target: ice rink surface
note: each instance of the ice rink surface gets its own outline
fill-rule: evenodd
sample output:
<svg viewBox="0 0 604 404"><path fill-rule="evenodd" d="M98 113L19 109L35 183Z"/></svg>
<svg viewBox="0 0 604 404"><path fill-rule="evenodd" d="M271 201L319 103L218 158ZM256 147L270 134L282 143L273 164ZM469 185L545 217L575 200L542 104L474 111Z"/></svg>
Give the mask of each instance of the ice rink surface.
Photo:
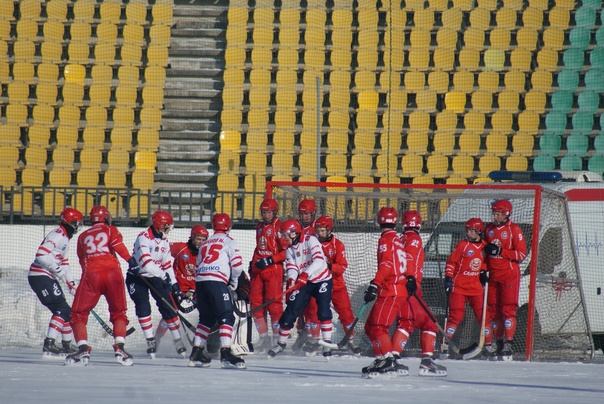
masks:
<svg viewBox="0 0 604 404"><path fill-rule="evenodd" d="M439 362L448 368L448 376L443 378L418 377L419 358L407 358L405 362L410 368L410 376L391 379L362 379L360 369L373 361L371 357L335 356L328 362L322 356L302 357L283 355L270 360L264 353L246 356L247 370L221 369L219 359L213 359L210 368L187 368L188 359L177 358L176 354L159 351L156 360L149 359L144 351L132 351L135 363L133 367L124 367L114 361L113 351L93 349L89 366L64 366L61 360L42 360L41 349L0 350L0 403L151 403L155 402L190 403L331 403L486 403L604 403L604 365L579 363L498 362L445 360Z"/></svg>

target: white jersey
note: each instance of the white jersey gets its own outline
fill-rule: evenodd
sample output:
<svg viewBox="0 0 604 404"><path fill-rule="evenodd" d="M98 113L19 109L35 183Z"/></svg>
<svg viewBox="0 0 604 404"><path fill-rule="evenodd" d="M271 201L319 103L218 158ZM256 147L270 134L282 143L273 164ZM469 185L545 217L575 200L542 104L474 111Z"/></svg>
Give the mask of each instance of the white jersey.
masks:
<svg viewBox="0 0 604 404"><path fill-rule="evenodd" d="M68 260L69 238L64 228L60 226L46 235L45 239L41 243L36 253L34 261L30 266L28 276L44 276L53 277L59 279L65 278L66 281L72 283L73 279Z"/></svg>
<svg viewBox="0 0 604 404"><path fill-rule="evenodd" d="M133 256L139 264L140 268L140 275L146 277L156 277L164 279L166 271L170 276L171 282L176 284L176 278L173 271L172 264L172 256L170 252L170 245L168 240L163 238L155 238L152 229L149 228L138 235L134 243Z"/></svg>
<svg viewBox="0 0 604 404"><path fill-rule="evenodd" d="M317 283L328 280L332 278L331 272L328 267L321 244L315 236L308 233L301 235L302 239L295 245L288 247L286 251L286 255L285 266L288 279L297 279L300 273L308 273L308 282Z"/></svg>
<svg viewBox="0 0 604 404"><path fill-rule="evenodd" d="M239 277L243 270L242 258L236 242L227 234L223 232L217 232L208 238L201 246L201 252L197 258L197 271L195 279L197 282L212 281L223 282L230 285L235 290Z"/></svg>

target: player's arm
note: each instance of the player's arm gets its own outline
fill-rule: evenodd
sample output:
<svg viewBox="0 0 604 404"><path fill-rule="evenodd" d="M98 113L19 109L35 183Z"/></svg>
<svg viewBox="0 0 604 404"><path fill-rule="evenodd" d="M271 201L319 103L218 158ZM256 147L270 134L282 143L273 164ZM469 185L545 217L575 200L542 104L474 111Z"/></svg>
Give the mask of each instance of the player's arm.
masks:
<svg viewBox="0 0 604 404"><path fill-rule="evenodd" d="M142 236L139 236L139 241L138 245L135 245L134 256L140 266L141 272L145 273L153 277L158 277L162 279L164 278L164 271L156 264L154 262L152 258L150 245L148 244L148 240Z"/></svg>
<svg viewBox="0 0 604 404"><path fill-rule="evenodd" d="M454 277L459 268L459 263L461 260L463 249L463 241L457 244L454 250L449 257L446 262L445 271L445 276Z"/></svg>
<svg viewBox="0 0 604 404"><path fill-rule="evenodd" d="M346 256L346 250L344 244L340 240L336 239L335 244L335 252L334 259L331 263L331 271L334 276L342 276L348 267L348 264Z"/></svg>
<svg viewBox="0 0 604 404"><path fill-rule="evenodd" d="M121 233L114 227L110 227L110 245L114 252L121 256L125 261L129 261L132 257L126 246L124 245L123 241L123 237Z"/></svg>
<svg viewBox="0 0 604 404"><path fill-rule="evenodd" d="M523 261L526 257L527 249L526 245L526 241L521 230L519 226L511 226L512 234L512 250L502 249L501 256L505 258L509 259L513 261L519 262Z"/></svg>

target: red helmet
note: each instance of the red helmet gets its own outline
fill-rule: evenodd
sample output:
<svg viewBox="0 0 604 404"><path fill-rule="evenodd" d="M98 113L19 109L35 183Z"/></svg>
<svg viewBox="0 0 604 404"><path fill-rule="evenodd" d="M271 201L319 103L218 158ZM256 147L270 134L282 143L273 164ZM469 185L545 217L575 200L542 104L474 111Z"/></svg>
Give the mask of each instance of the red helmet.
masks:
<svg viewBox="0 0 604 404"><path fill-rule="evenodd" d="M83 225L83 217L82 213L75 209L70 207L66 207L61 213L60 218L61 224L69 226L74 230L74 234L78 232L79 228Z"/></svg>
<svg viewBox="0 0 604 404"><path fill-rule="evenodd" d="M298 212L308 213L312 213L312 214L316 213L317 208L316 205L315 201L311 199L305 199L300 202L300 203L298 207Z"/></svg>
<svg viewBox="0 0 604 404"><path fill-rule="evenodd" d="M283 233L288 233L297 235L301 234L302 230L302 227L298 220L294 219L288 219L281 224L280 229L280 233L285 234Z"/></svg>
<svg viewBox="0 0 604 404"><path fill-rule="evenodd" d="M111 222L111 215L110 213L105 206L93 206L90 212L90 216L92 224L93 223L105 223L110 224Z"/></svg>
<svg viewBox="0 0 604 404"><path fill-rule="evenodd" d="M502 211L506 214L505 215L509 217L511 215L512 211L512 205L510 201L508 200L501 199L494 202L491 206L492 211Z"/></svg>
<svg viewBox="0 0 604 404"><path fill-rule="evenodd" d="M483 221L479 218L470 218L465 224L465 226L466 230L471 229L479 230L478 231L479 233L483 233L484 229L484 225Z"/></svg>
<svg viewBox="0 0 604 404"><path fill-rule="evenodd" d="M209 233L205 226L199 225L195 225L191 230L190 238L193 239L197 236L209 237Z"/></svg>
<svg viewBox="0 0 604 404"><path fill-rule="evenodd" d="M278 205L277 201L271 198L267 198L261 203L260 208L261 211L277 211L278 209Z"/></svg>
<svg viewBox="0 0 604 404"><path fill-rule="evenodd" d="M403 215L402 219L402 223L404 228L419 228L421 227L422 219L420 213L416 210L407 210Z"/></svg>
<svg viewBox="0 0 604 404"><path fill-rule="evenodd" d="M333 229L333 220L331 217L327 216L322 216L316 220L315 224L315 228L319 227L323 227L327 228L328 232L331 232Z"/></svg>
<svg viewBox="0 0 604 404"><path fill-rule="evenodd" d="M229 231L231 228L231 220L228 214L224 213L217 213L219 214L215 214L212 220L212 226L214 231Z"/></svg>
<svg viewBox="0 0 604 404"><path fill-rule="evenodd" d="M162 210L158 210L153 213L152 218L152 226L155 230L161 234L166 234L172 229L173 225L173 217L167 212Z"/></svg>
<svg viewBox="0 0 604 404"><path fill-rule="evenodd" d="M390 207L382 207L379 211L377 217L378 223L380 226L390 224L396 225L398 218L398 214L394 208Z"/></svg>

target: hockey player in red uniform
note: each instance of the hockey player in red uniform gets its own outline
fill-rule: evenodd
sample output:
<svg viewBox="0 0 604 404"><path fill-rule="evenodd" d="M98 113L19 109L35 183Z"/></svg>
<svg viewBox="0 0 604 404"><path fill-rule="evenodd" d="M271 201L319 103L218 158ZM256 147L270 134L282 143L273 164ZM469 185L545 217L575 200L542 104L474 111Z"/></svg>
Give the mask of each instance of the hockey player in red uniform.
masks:
<svg viewBox="0 0 604 404"><path fill-rule="evenodd" d="M504 199L496 201L492 204L493 222L487 225L485 231L485 240L488 244L484 248L489 278L487 305L487 323L494 323L493 332L485 337L485 347L483 353L489 359L494 359L497 354L503 360L513 360L512 342L516 329L516 312L518 305L520 278L520 269L519 265L526 257L527 250L525 238L519 226L511 221L512 205L509 201ZM497 346L492 344L493 334L497 342Z"/></svg>
<svg viewBox="0 0 604 404"><path fill-rule="evenodd" d="M124 348L128 319L126 314L127 306L123 275L116 253L129 263L129 270L136 270L138 265L135 259L131 256L123 242L122 235L116 227L111 225L111 215L105 206L93 206L90 212L91 227L78 236L77 253L82 271L80 284L76 291L71 314L71 321L79 351L70 355L64 360L67 365L79 362L87 363L90 357L91 348L88 344L88 336L86 326L90 312L97 304L101 295L105 296L110 314L110 320L113 324L114 350L117 362L130 367L133 363L133 358Z"/></svg>
<svg viewBox="0 0 604 404"><path fill-rule="evenodd" d="M446 335L452 339L465 314L465 307L466 301L470 306L478 322L482 323L483 310L484 288L487 278L485 260L483 249L486 244L482 238L484 230L484 224L480 218L472 218L465 223L466 239L459 242L446 262L444 287L449 300L449 312L446 324ZM491 331L489 324L485 324L485 335L489 335ZM445 348L442 352L446 355L449 351Z"/></svg>
<svg viewBox="0 0 604 404"><path fill-rule="evenodd" d="M316 236L321 243L328 267L331 271L333 280L332 303L335 310L338 314L344 333L347 333L350 326L354 321L355 317L352 311L350 299L344 278L344 273L348 267L348 263L346 257L346 250L344 244L332 234L333 228L333 221L331 217L327 216L322 216L316 220L315 225ZM360 348L353 343L354 331L353 331L348 342L348 347L353 353L357 354L361 352Z"/></svg>
<svg viewBox="0 0 604 404"><path fill-rule="evenodd" d="M308 233L304 234L300 223L294 219L288 219L281 225L280 230L281 237L286 241L289 246L286 251L286 258L285 265L288 288L296 286L296 290L291 293L287 300L287 305L279 323L279 340L267 353L274 357L285 349L287 340L296 320L301 314L311 297L315 297L318 308L318 316L322 336L325 341L331 342L332 326L332 315L330 305L333 286L331 272L327 265L321 244L315 236ZM326 357L331 355L330 349L325 347L322 354Z"/></svg>
<svg viewBox="0 0 604 404"><path fill-rule="evenodd" d="M251 307L259 307L264 303L282 294L283 290L283 280L284 272L283 263L285 259L285 250L282 246L278 236L281 223L277 217L278 207L277 201L267 198L260 204L260 209L263 220L256 225L256 246L250 266L250 283L251 291L249 296ZM271 338L268 334L269 328L267 321L267 313L270 317L272 333L276 340L278 334L279 320L283 312L283 306L282 299L276 299L263 310L258 310L253 314L256 327L259 334L259 340L255 347L257 351L267 351L271 346Z"/></svg>
<svg viewBox="0 0 604 404"><path fill-rule="evenodd" d="M436 364L433 360L435 342L438 329L424 308L426 304L422 306L419 301L422 297L421 282L423 274L424 255L423 242L419 233L422 219L418 210L407 210L402 217L404 231L401 238L407 261L407 271L406 275L409 307L408 316L400 316L392 339L393 349L399 354L394 356L398 363L400 355L405 347L410 335L416 328L420 330L421 352L422 358L419 371L419 376L446 376L446 367Z"/></svg>
<svg viewBox="0 0 604 404"><path fill-rule="evenodd" d="M397 364L394 357L394 349L388 330L398 315L407 318L409 309L407 287L407 263L402 243L395 230L398 219L398 215L395 209L390 207L382 207L376 216L381 232L377 250L377 270L364 295L365 303L376 301L372 308L365 324L365 332L372 344L376 358L372 364L363 368L362 373L363 377L370 378L400 374L408 376L408 368L401 363Z"/></svg>
<svg viewBox="0 0 604 404"><path fill-rule="evenodd" d="M137 236L133 250L133 256L140 265L140 269L133 271L128 271L126 282L129 294L135 305L135 309L138 320L147 341L147 353L154 359L157 350L151 315L151 307L149 297L150 292L156 303L162 318L166 322L174 340L174 344L178 354L185 355L186 350L180 334L180 321L173 311L164 304L163 300L170 301L170 292L178 296L182 294L173 270L169 242L166 237L173 227L173 218L167 211L158 210L153 213L151 226ZM157 295L150 289L148 283L161 294Z"/></svg>
<svg viewBox="0 0 604 404"><path fill-rule="evenodd" d="M228 234L231 228L231 220L228 214L218 212L212 219L212 227L214 232L202 246L202 250L197 260L196 284L197 288L197 307L199 314L199 319L194 340L194 346L191 352L189 366L209 366L211 359L204 350L212 326L218 321L219 327L220 351L221 364L223 368L246 369L245 361L241 358L233 355L231 348L233 337L233 326L235 322L232 295L237 289L240 276L243 271L242 259L236 241Z"/></svg>
<svg viewBox="0 0 604 404"><path fill-rule="evenodd" d="M171 254L174 259L173 268L176 279L183 295L181 301L186 299L194 304L196 284L195 282L196 266L197 257L202 243L206 241L209 236L208 230L203 225L196 225L192 227L189 240L186 242L176 242L170 243L170 250ZM162 319L155 332L156 343L159 344L160 340L168 329L167 323Z"/></svg>
<svg viewBox="0 0 604 404"><path fill-rule="evenodd" d="M76 234L82 225L83 216L78 210L71 208L65 208L61 213L59 227L48 233L38 248L34 261L29 268L28 277L29 285L36 294L41 303L50 310L52 314L43 347L43 354L45 358L58 357L63 359L65 355L77 351L72 343L73 333L70 322L71 310L58 280L62 280L68 285L70 293L75 294L76 286L69 266L68 257L69 240ZM61 337L62 347L57 346L55 341Z"/></svg>

